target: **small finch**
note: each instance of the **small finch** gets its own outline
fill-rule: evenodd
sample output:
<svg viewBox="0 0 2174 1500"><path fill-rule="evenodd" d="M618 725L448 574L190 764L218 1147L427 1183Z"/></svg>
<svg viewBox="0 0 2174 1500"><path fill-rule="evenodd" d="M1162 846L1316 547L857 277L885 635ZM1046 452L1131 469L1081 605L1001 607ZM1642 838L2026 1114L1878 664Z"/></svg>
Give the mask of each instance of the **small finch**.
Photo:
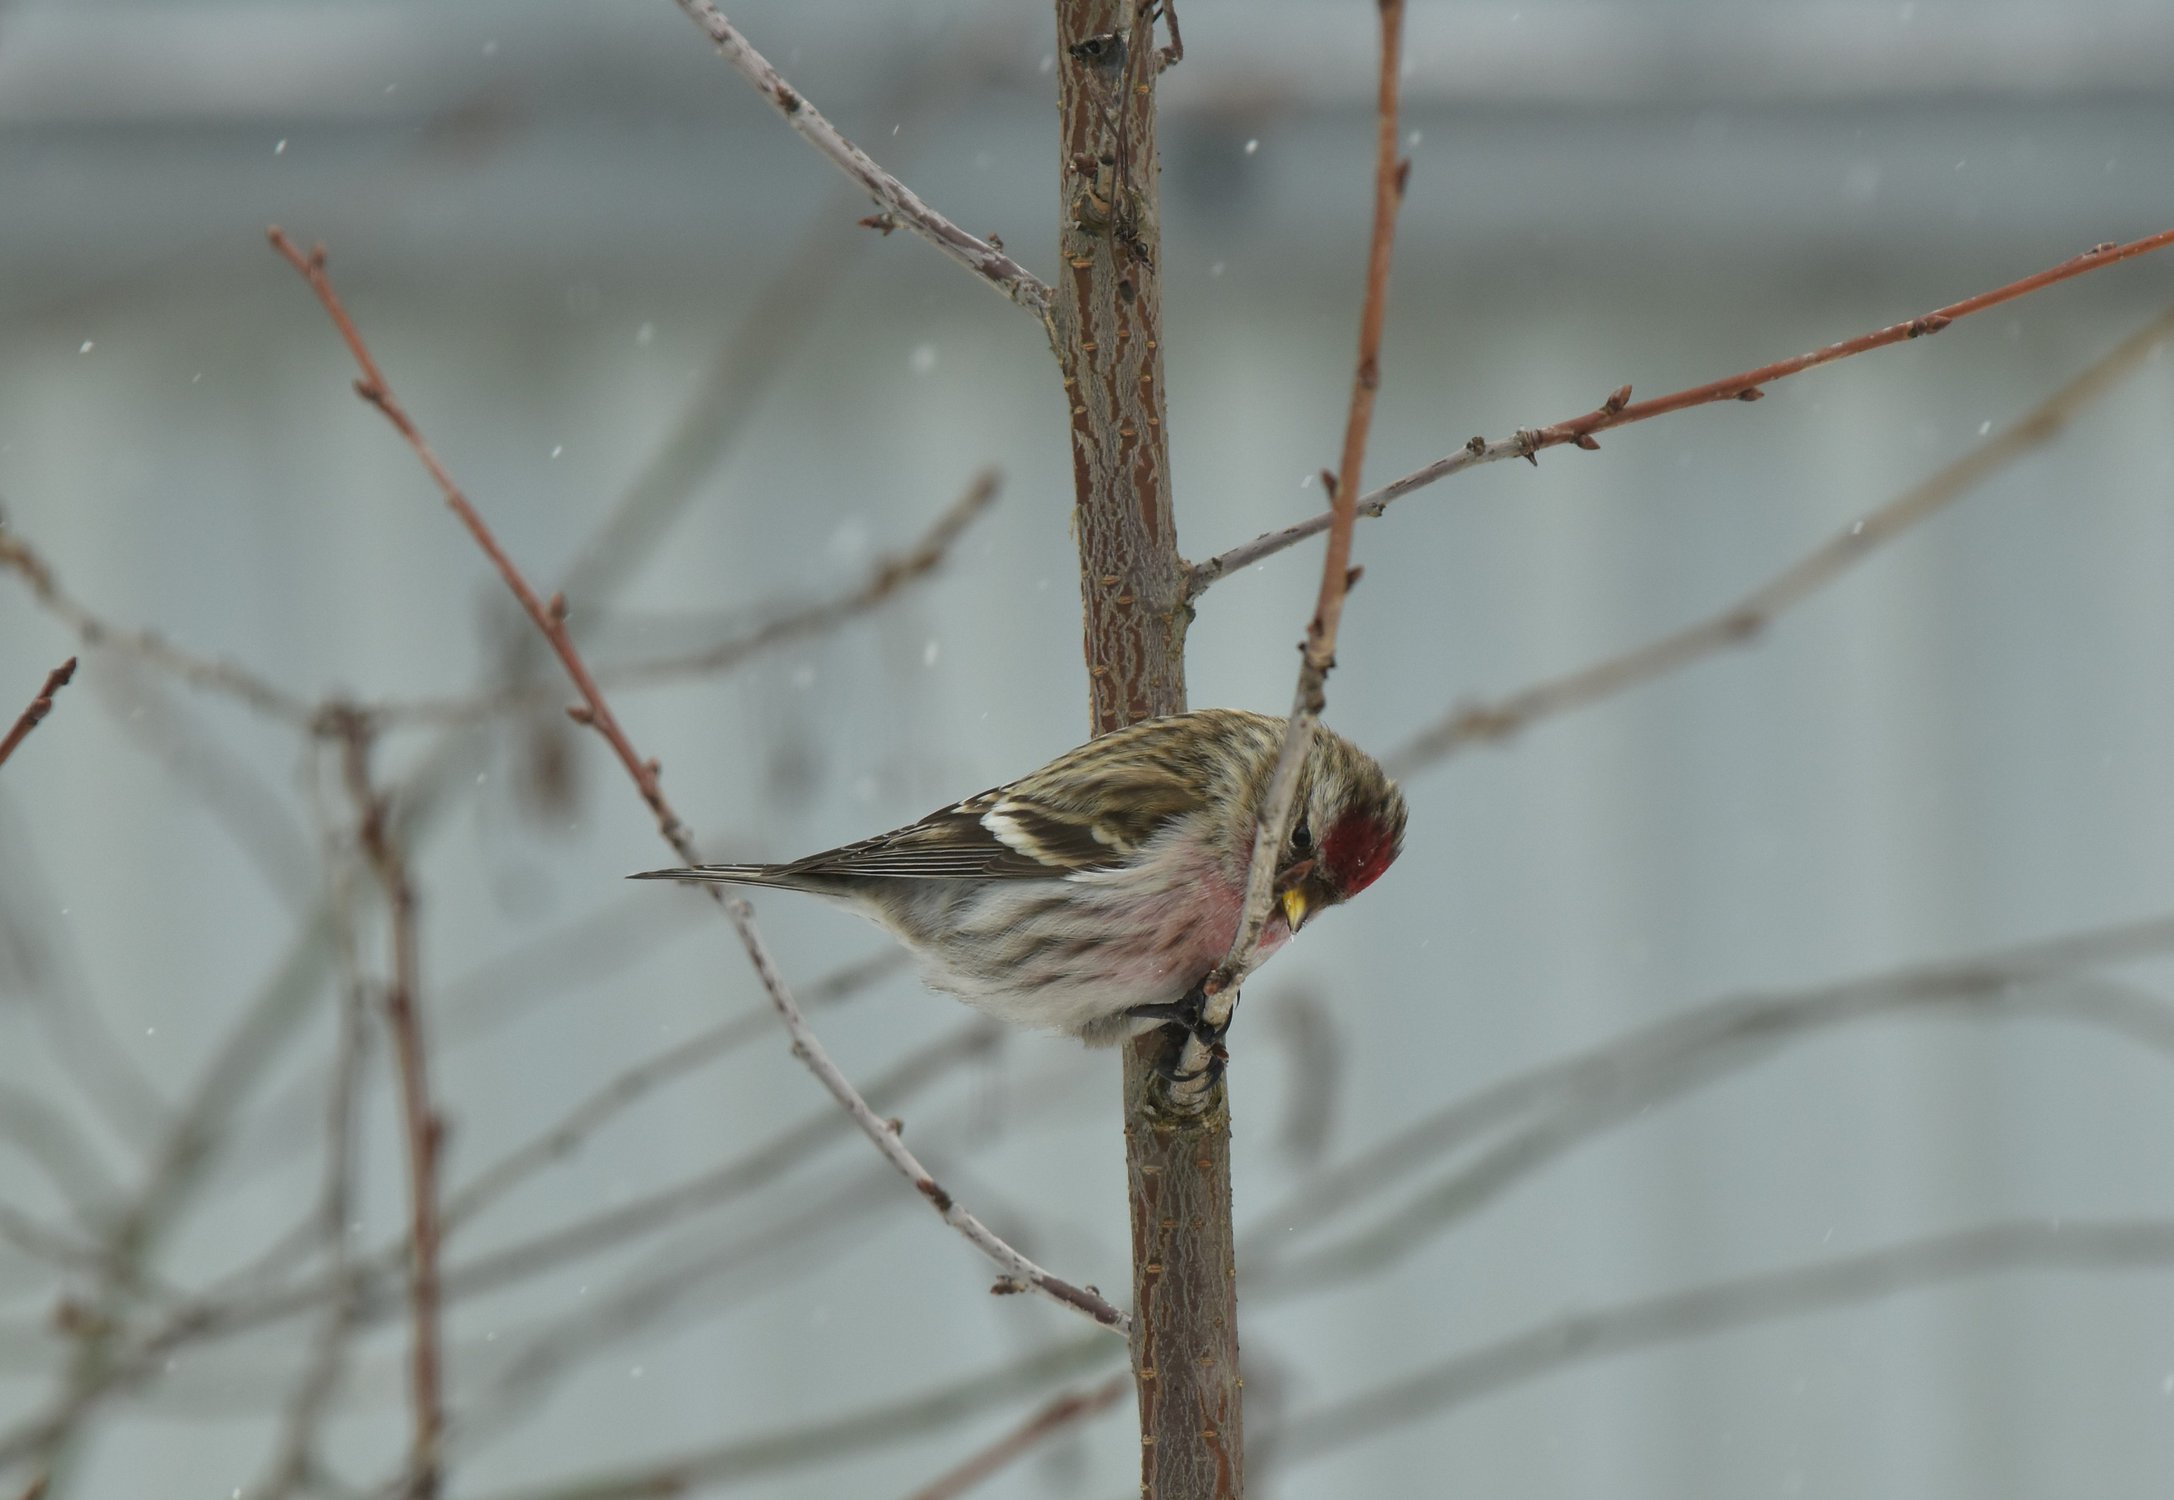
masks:
<svg viewBox="0 0 2174 1500"><path fill-rule="evenodd" d="M1238 930L1258 817L1286 731L1284 719L1216 708L1144 721L1083 744L1027 776L956 803L900 829L781 865L712 865L647 872L634 878L741 884L805 891L835 899L885 926L918 957L927 982L1000 1019L1070 1033L1095 1046L1117 1042L1143 1021L1197 1027L1202 983L1223 959ZM1323 726L1316 731L1300 781L1293 827L1275 875L1276 904L1245 972L1250 973L1318 911L1342 902L1372 884L1399 854L1407 817L1403 795L1372 757Z"/></svg>

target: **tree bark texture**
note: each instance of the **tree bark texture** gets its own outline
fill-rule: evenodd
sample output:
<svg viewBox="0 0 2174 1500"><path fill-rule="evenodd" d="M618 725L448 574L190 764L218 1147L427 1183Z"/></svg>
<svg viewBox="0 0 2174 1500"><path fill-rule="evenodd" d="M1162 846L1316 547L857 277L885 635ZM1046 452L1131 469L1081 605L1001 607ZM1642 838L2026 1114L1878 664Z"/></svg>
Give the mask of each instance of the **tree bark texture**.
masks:
<svg viewBox="0 0 2174 1500"><path fill-rule="evenodd" d="M1160 66L1148 9L1136 0L1057 0L1062 180L1061 256L1052 326L1069 411L1089 693L1094 734L1185 709L1183 640L1190 617L1173 519L1161 350L1159 191L1153 91ZM1153 1069L1162 1041L1151 1033L1124 1048L1124 1105L1134 1266L1132 1359L1138 1394L1144 1500L1237 1500L1242 1494L1242 1445L1227 1095L1220 1082L1195 1110L1176 1109Z"/></svg>

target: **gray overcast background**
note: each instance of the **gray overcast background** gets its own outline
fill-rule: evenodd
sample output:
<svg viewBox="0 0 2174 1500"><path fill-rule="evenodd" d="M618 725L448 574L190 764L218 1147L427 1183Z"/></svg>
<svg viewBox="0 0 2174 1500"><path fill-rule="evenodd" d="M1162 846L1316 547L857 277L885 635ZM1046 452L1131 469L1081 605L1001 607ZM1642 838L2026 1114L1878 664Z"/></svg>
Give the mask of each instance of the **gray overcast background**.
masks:
<svg viewBox="0 0 2174 1500"><path fill-rule="evenodd" d="M898 823L1067 748L1085 729L1063 410L1034 325L918 242L853 231L860 207L664 1L16 4L0 9L0 505L82 601L315 696L458 693L492 657L499 589L398 441L351 395L345 354L262 228L320 241L401 397L535 578L555 577L646 464L751 308L807 304L788 267L835 256L802 335L751 359L775 379L670 533L587 622L598 654L715 637L718 621L841 585L920 530L988 462L1007 483L942 575L877 616L718 677L617 696L708 849L783 857ZM1443 1100L1724 993L1818 983L2174 907L2174 359L2159 359L2037 453L1733 654L1413 777L1409 850L1380 888L1310 931L1249 990L1235 1046L1240 1222ZM1417 5L1410 43L1411 178L1370 479L1591 406L1624 380L1650 395L1862 331L2174 220L2174 8L2154 3L1554 3ZM1915 1018L1829 1030L1600 1134L1365 1281L1305 1296L1243 1293L1253 1434L1562 1313L1992 1220L2174 1213L2174 1084L2165 1057L2087 1027ZM1901 347L1776 385L1762 405L1698 411L1441 485L1364 527L1331 722L1386 750L1463 698L1512 690L1711 611L2022 411L2174 297L2174 259L2117 267ZM2006 1274L1588 1361L1365 1440L1260 1466L1263 1496L2157 1497L2174 1471L2174 1274ZM292 941L317 879L294 738L237 708L99 654L0 780L0 1089L73 1118L118 1188L138 1185L161 1121ZM481 1411L530 1330L848 1191L855 1209L648 1310L609 1313L562 1380L523 1387L455 1450L452 1495L487 1496L880 1404L1073 1334L1050 1308L984 1295L988 1272L850 1140L755 1197L450 1311L455 1416ZM1374 9L1360 0L1185 0L1186 62L1164 80L1167 345L1181 546L1197 557L1314 510L1340 431L1365 233ZM730 936L674 891L618 884L663 851L599 744L572 739L576 798L546 814L523 788L521 735L483 734L418 853L431 1012L456 1185L632 1062L760 998ZM945 211L1050 275L1057 205L1047 7L758 0L725 9L827 114ZM910 1136L962 1198L1065 1275L1128 1285L1114 1059L1017 1036L906 1109ZM769 1039L635 1109L454 1239L453 1265L708 1168L826 1102ZM73 1495L228 1497L261 1475L310 1324L183 1350L163 1380L101 1416ZM243 1264L309 1204L334 1010L331 986L247 1095L213 1181L159 1251L164 1278L199 1287ZM1192 636L1192 699L1281 711L1317 566L1308 549L1211 592ZM46 1409L67 1353L51 1311L90 1284L0 1244L0 1429ZM1022 1415L1041 1391L887 1446L748 1480L761 1496L901 1496ZM404 1329L385 1322L361 1344L327 1456L352 1484L382 1485L404 1442ZM856 1078L959 1025L958 1007L900 977L818 1024ZM1104 1416L982 1492L1115 1500L1135 1472L1126 1416ZM761 915L796 980L881 947L850 917L779 897ZM10 715L72 639L0 574L0 715ZM383 1048L366 1076L364 1247L404 1222ZM95 1006L147 1083L87 1102L82 1017ZM0 1143L0 1198L44 1220L70 1222L35 1154ZM419 763L431 738L389 741L388 774ZM1265 1225L1312 1245L1351 1225ZM1325 1004L1333 1048L1290 1022ZM528 965L484 965L571 930Z"/></svg>

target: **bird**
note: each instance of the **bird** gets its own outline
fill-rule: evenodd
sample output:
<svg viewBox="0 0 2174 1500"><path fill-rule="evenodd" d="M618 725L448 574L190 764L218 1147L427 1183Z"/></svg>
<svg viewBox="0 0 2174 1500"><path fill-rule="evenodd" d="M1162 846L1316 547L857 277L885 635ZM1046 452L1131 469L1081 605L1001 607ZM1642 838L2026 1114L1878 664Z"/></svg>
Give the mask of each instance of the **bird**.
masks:
<svg viewBox="0 0 2174 1500"><path fill-rule="evenodd" d="M1222 963L1239 927L1257 822L1286 733L1284 718L1218 707L1144 720L1090 740L1023 777L943 807L904 827L783 864L713 864L642 872L629 878L727 884L808 892L839 902L887 928L919 961L925 983L1001 1020L1109 1046L1157 1022L1199 1035L1206 978ZM1374 884L1400 854L1408 814L1403 794L1372 756L1325 726L1317 726L1302 770L1290 834L1275 867L1275 904L1240 982L1318 914Z"/></svg>

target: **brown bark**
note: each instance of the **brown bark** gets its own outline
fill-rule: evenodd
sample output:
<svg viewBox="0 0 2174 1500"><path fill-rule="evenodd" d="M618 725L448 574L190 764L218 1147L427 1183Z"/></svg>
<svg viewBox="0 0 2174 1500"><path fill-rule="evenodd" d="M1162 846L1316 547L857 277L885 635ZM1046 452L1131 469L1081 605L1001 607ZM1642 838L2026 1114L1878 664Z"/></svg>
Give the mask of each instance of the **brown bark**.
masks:
<svg viewBox="0 0 2174 1500"><path fill-rule="evenodd" d="M1173 519L1161 350L1158 156L1155 142L1154 83L1161 65L1144 7L1131 0L1057 0L1062 137L1062 254L1052 326L1069 410L1090 701L1094 733L1185 709L1183 645L1190 612ZM1151 1500L1234 1500L1242 1494L1242 1433L1231 1212L1228 1096L1219 1082L1201 1109L1178 1110L1152 1069L1161 1041L1150 1035L1124 1049L1125 1125L1134 1258L1132 1354L1141 1425L1143 1498Z"/></svg>

